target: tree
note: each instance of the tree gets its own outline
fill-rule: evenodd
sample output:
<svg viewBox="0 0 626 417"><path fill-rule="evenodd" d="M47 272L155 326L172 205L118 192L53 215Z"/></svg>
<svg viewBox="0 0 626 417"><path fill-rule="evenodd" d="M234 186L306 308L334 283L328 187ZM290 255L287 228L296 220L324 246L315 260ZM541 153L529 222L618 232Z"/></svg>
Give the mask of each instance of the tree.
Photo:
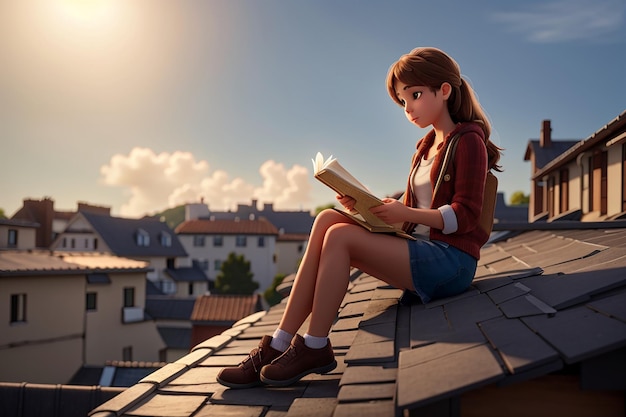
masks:
<svg viewBox="0 0 626 417"><path fill-rule="evenodd" d="M513 193L512 194L510 198L510 204L513 205L525 205L529 204L530 198L530 196L525 194L521 191L517 191Z"/></svg>
<svg viewBox="0 0 626 417"><path fill-rule="evenodd" d="M216 278L215 289L222 294L253 294L259 286L258 282L253 281L253 275L250 271L250 262L245 260L243 255L236 255L234 252L229 254L228 259L221 264L221 271Z"/></svg>
<svg viewBox="0 0 626 417"><path fill-rule="evenodd" d="M316 207L315 212L316 217L320 212L321 212L326 209L335 207L335 204L332 203L328 203L328 204Z"/></svg>
<svg viewBox="0 0 626 417"><path fill-rule="evenodd" d="M0 219L5 219L6 217L4 210L5 209L0 208Z"/></svg>
<svg viewBox="0 0 626 417"><path fill-rule="evenodd" d="M286 275L284 274L277 274L274 279L271 286L264 292L264 297L270 306L277 304L281 301L283 297L276 290L277 286L281 284Z"/></svg>

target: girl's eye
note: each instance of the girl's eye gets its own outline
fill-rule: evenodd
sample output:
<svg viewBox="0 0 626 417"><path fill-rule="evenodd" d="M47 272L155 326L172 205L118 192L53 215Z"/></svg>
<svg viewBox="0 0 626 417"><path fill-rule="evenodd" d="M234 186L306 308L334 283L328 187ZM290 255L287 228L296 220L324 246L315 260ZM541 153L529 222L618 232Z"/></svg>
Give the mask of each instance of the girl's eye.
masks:
<svg viewBox="0 0 626 417"><path fill-rule="evenodd" d="M422 92L418 91L414 92L413 93L413 99L415 100L419 99L422 94Z"/></svg>

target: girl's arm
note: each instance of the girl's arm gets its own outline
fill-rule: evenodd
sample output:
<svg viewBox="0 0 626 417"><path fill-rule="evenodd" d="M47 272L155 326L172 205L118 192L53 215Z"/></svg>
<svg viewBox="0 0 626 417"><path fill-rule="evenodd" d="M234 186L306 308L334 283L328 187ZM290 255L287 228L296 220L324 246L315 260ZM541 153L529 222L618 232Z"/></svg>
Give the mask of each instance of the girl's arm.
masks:
<svg viewBox="0 0 626 417"><path fill-rule="evenodd" d="M429 209L411 208L405 205L401 201L394 199L386 198L382 200L385 204L370 209L370 211L386 223L394 225L400 225L406 222L422 224L437 229L443 229L444 225L442 214L438 209Z"/></svg>

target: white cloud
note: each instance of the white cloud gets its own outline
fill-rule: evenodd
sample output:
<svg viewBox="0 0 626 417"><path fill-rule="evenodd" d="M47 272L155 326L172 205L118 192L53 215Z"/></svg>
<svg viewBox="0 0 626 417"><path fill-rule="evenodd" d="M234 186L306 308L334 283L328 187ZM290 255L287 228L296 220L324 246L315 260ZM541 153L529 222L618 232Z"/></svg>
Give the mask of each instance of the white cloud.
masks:
<svg viewBox="0 0 626 417"><path fill-rule="evenodd" d="M623 25L626 5L622 0L557 0L533 4L517 11L503 12L496 12L492 14L492 18L497 21L508 25L511 31L520 33L530 41L540 43L550 43L585 40L590 41L604 40Z"/></svg>
<svg viewBox="0 0 626 417"><path fill-rule="evenodd" d="M299 209L311 202L311 187L308 169L296 164L290 168L271 160L263 163L259 170L263 184L258 188L239 177L231 178L227 172L220 170L210 173L208 161L196 161L191 153L177 151L171 154L166 152L157 154L149 148L132 148L128 155L115 154L107 165L102 166L100 170L104 184L111 186L124 187L129 190L129 200L119 209L122 216L139 216L190 202L197 202L202 199L214 210L234 209L238 203L249 203L253 197L262 202L273 203L275 208L280 210Z"/></svg>

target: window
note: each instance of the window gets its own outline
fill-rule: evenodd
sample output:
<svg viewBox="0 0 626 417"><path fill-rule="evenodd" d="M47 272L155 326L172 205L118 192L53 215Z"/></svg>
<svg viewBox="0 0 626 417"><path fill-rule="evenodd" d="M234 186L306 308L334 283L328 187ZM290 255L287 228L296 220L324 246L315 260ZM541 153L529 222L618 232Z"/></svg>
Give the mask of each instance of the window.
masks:
<svg viewBox="0 0 626 417"><path fill-rule="evenodd" d="M215 260L214 263L214 270L219 271L221 270L222 262L221 260Z"/></svg>
<svg viewBox="0 0 626 417"><path fill-rule="evenodd" d="M223 245L223 236L214 236L213 239L213 246L216 247L222 247Z"/></svg>
<svg viewBox="0 0 626 417"><path fill-rule="evenodd" d="M236 237L236 246L239 247L246 247L247 245L247 237L245 236L240 235Z"/></svg>
<svg viewBox="0 0 626 417"><path fill-rule="evenodd" d="M568 169L564 169L560 171L560 184L559 188L560 198L560 212L563 213L569 210L569 173Z"/></svg>
<svg viewBox="0 0 626 417"><path fill-rule="evenodd" d="M150 237L148 233L144 230L142 229L138 229L136 233L136 244L139 246L148 247L150 244Z"/></svg>
<svg viewBox="0 0 626 417"><path fill-rule="evenodd" d="M161 246L166 247L171 247L172 243L172 239L170 234L166 232L162 232L160 236L160 240Z"/></svg>
<svg viewBox="0 0 626 417"><path fill-rule="evenodd" d="M86 250L89 246L89 241L86 237L84 240L84 247Z"/></svg>
<svg viewBox="0 0 626 417"><path fill-rule="evenodd" d="M192 283L188 283L188 295L192 296L194 293L194 284Z"/></svg>
<svg viewBox="0 0 626 417"><path fill-rule="evenodd" d="M96 237L94 240L94 251L98 249L98 240Z"/></svg>
<svg viewBox="0 0 626 417"><path fill-rule="evenodd" d="M193 262L192 263L195 268L202 269L203 271L207 271L209 268L209 261L207 260L201 260L195 259L191 261Z"/></svg>
<svg viewBox="0 0 626 417"><path fill-rule="evenodd" d="M265 247L265 236L259 236L258 239L258 247Z"/></svg>
<svg viewBox="0 0 626 417"><path fill-rule="evenodd" d="M123 361L132 361L133 359L133 350L132 346L125 346L127 347L123 347L122 358Z"/></svg>
<svg viewBox="0 0 626 417"><path fill-rule="evenodd" d="M15 229L9 229L8 232L8 247L17 247L18 239L18 231Z"/></svg>
<svg viewBox="0 0 626 417"><path fill-rule="evenodd" d="M71 247L73 250L76 246L75 238L71 238L70 243L71 241Z"/></svg>
<svg viewBox="0 0 626 417"><path fill-rule="evenodd" d="M26 322L26 301L27 299L26 294L22 293L23 294L11 294L11 307L10 314L11 312L10 322L15 323Z"/></svg>
<svg viewBox="0 0 626 417"><path fill-rule="evenodd" d="M590 158L590 172L589 195L589 199L590 211L598 211L600 215L606 215L608 210L607 169L607 151L602 152L595 152Z"/></svg>
<svg viewBox="0 0 626 417"><path fill-rule="evenodd" d="M205 236L198 235L194 235L193 240L193 246L196 247L204 247L205 245Z"/></svg>
<svg viewBox="0 0 626 417"><path fill-rule="evenodd" d="M123 303L124 301L124 307L134 307L135 303L135 288L133 287L125 287L124 290L123 297L124 295Z"/></svg>
<svg viewBox="0 0 626 417"><path fill-rule="evenodd" d="M86 293L86 310L89 311L95 311L97 308L97 293L93 292L90 292Z"/></svg>

